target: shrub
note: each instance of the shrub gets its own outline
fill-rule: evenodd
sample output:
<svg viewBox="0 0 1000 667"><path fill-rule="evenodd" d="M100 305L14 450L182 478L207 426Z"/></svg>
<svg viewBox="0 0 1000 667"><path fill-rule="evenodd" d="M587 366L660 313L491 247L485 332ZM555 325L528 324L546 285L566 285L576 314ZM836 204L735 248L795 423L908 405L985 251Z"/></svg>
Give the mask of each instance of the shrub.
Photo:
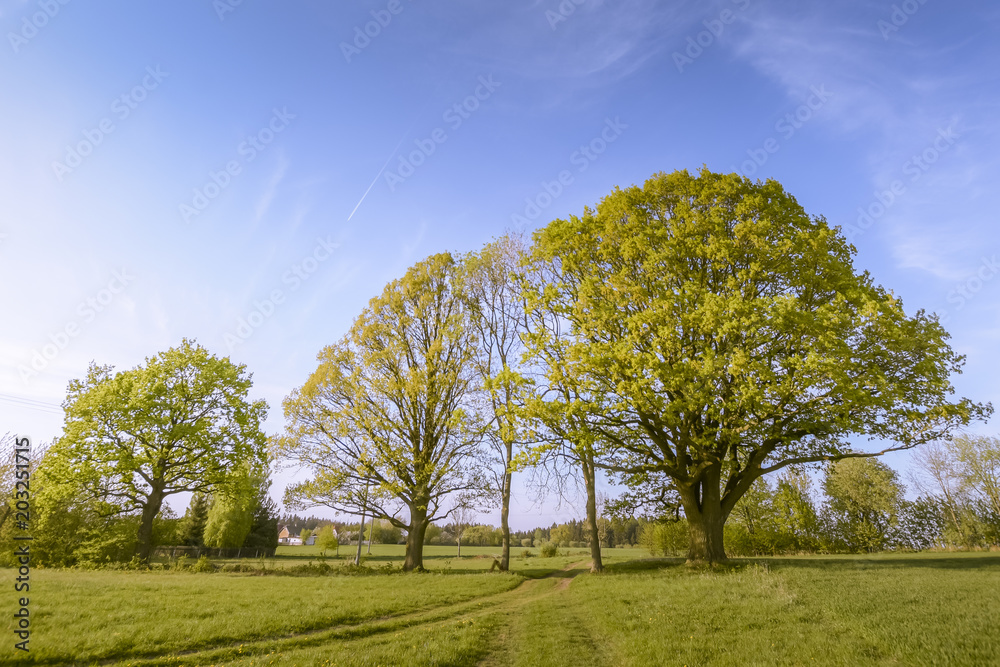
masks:
<svg viewBox="0 0 1000 667"><path fill-rule="evenodd" d="M521 540L521 545L522 547L529 548L533 546L533 540L530 538L525 538Z"/></svg>
<svg viewBox="0 0 1000 667"><path fill-rule="evenodd" d="M213 565L208 557L203 555L195 563L192 568L192 572L205 573L211 573L215 572L215 566Z"/></svg>
<svg viewBox="0 0 1000 667"><path fill-rule="evenodd" d="M128 562L112 560L106 557L103 561L86 560L82 560L72 566L74 569L85 570L137 571L146 571L154 569L163 569L162 565L156 563L148 564L135 556Z"/></svg>
<svg viewBox="0 0 1000 667"><path fill-rule="evenodd" d="M542 557L550 558L555 557L558 553L558 547L556 543L552 542L546 542L541 545L540 550Z"/></svg>
<svg viewBox="0 0 1000 667"><path fill-rule="evenodd" d="M262 566L259 567L251 563L238 562L236 563L227 563L220 568L220 571L230 573L264 573L264 570Z"/></svg>
<svg viewBox="0 0 1000 667"><path fill-rule="evenodd" d="M318 565L309 560L308 564L294 566L289 568L285 568L287 574L298 576L323 576L329 574L333 568L327 563L325 559L321 559Z"/></svg>
<svg viewBox="0 0 1000 667"><path fill-rule="evenodd" d="M173 568L179 570L185 570L191 568L191 557L187 554L183 554L177 558L175 564L174 562Z"/></svg>
<svg viewBox="0 0 1000 667"><path fill-rule="evenodd" d="M660 554L664 556L676 556L681 555L688 549L689 531L686 520L664 522L662 523L647 523L640 530L639 541L642 547L646 548L653 556ZM726 541L727 553L730 545L729 533L727 532ZM726 526L728 532L730 527Z"/></svg>
<svg viewBox="0 0 1000 667"><path fill-rule="evenodd" d="M528 549L524 549L520 555L524 558L530 558L534 556L533 552Z"/></svg>

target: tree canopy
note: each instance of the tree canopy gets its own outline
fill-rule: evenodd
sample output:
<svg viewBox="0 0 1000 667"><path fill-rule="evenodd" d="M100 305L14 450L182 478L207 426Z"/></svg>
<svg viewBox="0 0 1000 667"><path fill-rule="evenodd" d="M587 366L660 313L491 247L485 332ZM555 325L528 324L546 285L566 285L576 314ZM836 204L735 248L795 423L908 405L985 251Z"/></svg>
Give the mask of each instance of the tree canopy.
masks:
<svg viewBox="0 0 1000 667"><path fill-rule="evenodd" d="M477 385L471 362L477 348L467 306L456 287L456 263L450 254L437 254L417 264L370 302L344 339L323 349L319 356L319 366L306 382L285 400L286 435L276 441L279 453L310 468L317 476L308 490L313 497L325 498L330 506L356 515L369 511L408 532L404 569L422 568L423 535L432 518L448 516L444 501L450 494L481 492L484 487L480 453L483 432L475 411L469 409L469 399Z"/></svg>
<svg viewBox="0 0 1000 667"><path fill-rule="evenodd" d="M824 218L811 216L776 181L754 182L735 174L721 175L704 169L694 176L686 171L655 175L642 186L617 189L580 217L554 221L534 235L533 260L548 265L548 279L530 290L531 308L555 313L570 331L569 340L559 340L540 328L534 345L543 351L559 346L559 377L583 399L602 467L637 483L663 474L678 493L691 528L690 559L716 561L725 559L721 526L757 477L792 465L868 455L853 448L852 439L860 435L879 441L879 452L907 448L947 436L955 427L986 416L992 408L952 397L950 374L960 372L964 359L952 351L936 316L920 311L907 317L900 299L852 267L853 247Z"/></svg>
<svg viewBox="0 0 1000 667"><path fill-rule="evenodd" d="M181 345L146 359L146 365L115 373L110 366L91 365L84 379L71 381L64 407L66 416L63 433L53 446L47 461L47 476L69 492L100 500L112 512L142 514L138 530L138 556L147 560L152 546L152 524L167 496L185 492L205 492L228 487L234 471L266 467L266 439L260 428L268 410L264 400L252 401L247 397L253 380L243 366L218 358L187 338Z"/></svg>
<svg viewBox="0 0 1000 667"><path fill-rule="evenodd" d="M848 458L829 465L823 486L828 498L828 517L833 524L832 531L852 552L873 552L881 550L888 544L891 533L897 522L903 494L896 472L880 461L868 458Z"/></svg>

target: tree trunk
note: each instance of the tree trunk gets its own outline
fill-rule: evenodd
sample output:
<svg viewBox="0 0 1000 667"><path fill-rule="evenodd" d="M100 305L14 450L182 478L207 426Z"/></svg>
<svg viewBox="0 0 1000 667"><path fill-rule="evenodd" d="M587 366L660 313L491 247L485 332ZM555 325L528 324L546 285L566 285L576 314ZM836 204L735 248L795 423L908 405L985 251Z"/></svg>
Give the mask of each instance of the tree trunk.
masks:
<svg viewBox="0 0 1000 667"><path fill-rule="evenodd" d="M512 444L506 443L506 470L503 478L502 499L501 516L500 514L502 537L502 554L500 564L500 571L509 571L510 549L510 533L509 518L512 477L510 470L510 464L512 457Z"/></svg>
<svg viewBox="0 0 1000 667"><path fill-rule="evenodd" d="M423 569L422 558L423 553L424 539L428 523L426 510L417 510L410 508L410 526L407 537L405 558L403 566L403 571L411 571L415 569Z"/></svg>
<svg viewBox="0 0 1000 667"><path fill-rule="evenodd" d="M596 505L596 472L592 452L581 458L581 462L587 495L586 508L588 531L590 539L590 546L592 559L591 572L603 572L603 566Z"/></svg>
<svg viewBox="0 0 1000 667"><path fill-rule="evenodd" d="M138 534L137 555L141 561L148 563L153 548L152 537L153 521L159 513L164 497L162 488L154 484L143 508Z"/></svg>
<svg viewBox="0 0 1000 667"><path fill-rule="evenodd" d="M461 556L461 531L459 531L457 535L457 557L460 558Z"/></svg>
<svg viewBox="0 0 1000 667"><path fill-rule="evenodd" d="M371 523L370 532L367 549L367 552L370 556L371 552L371 548L374 534L374 526L375 518L376 517L372 516Z"/></svg>
<svg viewBox="0 0 1000 667"><path fill-rule="evenodd" d="M718 466L714 466L704 473L700 482L678 488L688 523L690 539L688 555L688 562L713 564L727 561L724 546L723 529L727 518L721 504L720 471Z"/></svg>
<svg viewBox="0 0 1000 667"><path fill-rule="evenodd" d="M361 515L358 534L357 539L358 543L356 555L355 560L355 566L360 565L361 554L362 550L363 541L363 530L365 519L365 512L363 511Z"/></svg>
<svg viewBox="0 0 1000 667"><path fill-rule="evenodd" d="M358 546L355 559L355 564L357 567L360 563L363 541L363 536L366 513L366 508L369 495L369 491L370 485L366 482L364 500L359 525L358 538L357 536Z"/></svg>

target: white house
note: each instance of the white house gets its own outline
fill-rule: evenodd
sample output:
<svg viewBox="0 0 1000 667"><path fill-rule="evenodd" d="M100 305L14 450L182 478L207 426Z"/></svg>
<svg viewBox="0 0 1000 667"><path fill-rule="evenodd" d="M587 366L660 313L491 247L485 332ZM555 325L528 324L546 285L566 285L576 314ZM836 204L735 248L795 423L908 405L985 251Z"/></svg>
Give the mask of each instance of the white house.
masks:
<svg viewBox="0 0 1000 667"><path fill-rule="evenodd" d="M278 543L282 545L301 545L302 541L300 537L291 535L291 534L287 526L282 526L279 528L278 539Z"/></svg>

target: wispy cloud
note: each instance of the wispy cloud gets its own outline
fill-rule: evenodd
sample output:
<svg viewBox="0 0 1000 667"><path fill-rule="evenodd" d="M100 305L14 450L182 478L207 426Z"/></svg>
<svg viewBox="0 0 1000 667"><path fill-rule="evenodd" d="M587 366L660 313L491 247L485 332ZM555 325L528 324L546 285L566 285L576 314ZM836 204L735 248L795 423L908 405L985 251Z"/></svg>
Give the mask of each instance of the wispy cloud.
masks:
<svg viewBox="0 0 1000 667"><path fill-rule="evenodd" d="M878 233L868 237L887 239L899 268L918 268L945 282L961 278L970 256L983 245L985 227L996 223L982 219L981 201L973 213L968 199L990 195L983 188L997 168L1000 133L992 120L1000 106L1000 92L995 85L984 87L982 69L954 66L979 49L994 50L976 25L968 22L959 30L930 29L908 26L888 43L876 29L877 12L846 12L832 4L805 16L777 3L748 13L748 19L733 48L737 56L783 87L793 100L816 83L826 85L834 95L819 122L846 140L858 141L861 150L855 159L866 167L872 189L885 189L894 179L906 183L906 193L879 223ZM940 130L953 127L963 139L949 152L938 154L932 148ZM933 27L935 19L926 8L920 18ZM916 169L926 150L932 161Z"/></svg>
<svg viewBox="0 0 1000 667"><path fill-rule="evenodd" d="M277 163L268 180L263 191L255 204L255 214L253 225L256 226L267 214L275 197L278 187L287 173L291 162L286 157L283 151L278 153Z"/></svg>

